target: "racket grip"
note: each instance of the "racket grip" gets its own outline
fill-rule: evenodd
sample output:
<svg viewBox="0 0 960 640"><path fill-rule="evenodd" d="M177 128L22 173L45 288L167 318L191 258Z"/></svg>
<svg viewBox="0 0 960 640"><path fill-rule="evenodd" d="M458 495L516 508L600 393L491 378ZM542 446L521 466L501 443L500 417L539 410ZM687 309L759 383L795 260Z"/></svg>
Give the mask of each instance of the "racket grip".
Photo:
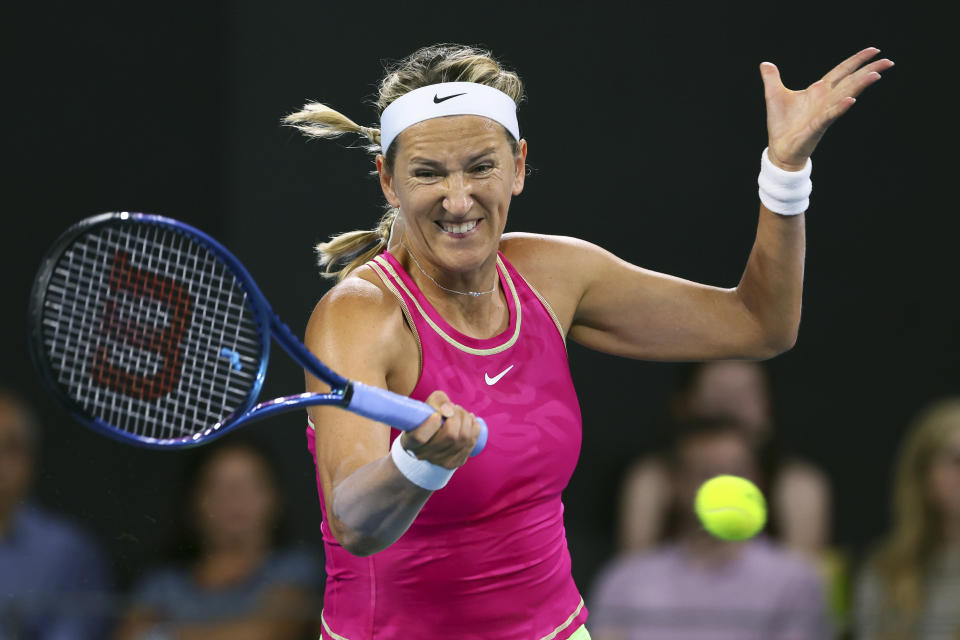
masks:
<svg viewBox="0 0 960 640"><path fill-rule="evenodd" d="M425 403L384 389L352 381L352 396L346 408L355 413L374 420L385 423L404 431L409 431L417 427L437 411ZM487 425L482 418L477 417L481 430L471 456L476 456L484 449L488 436Z"/></svg>

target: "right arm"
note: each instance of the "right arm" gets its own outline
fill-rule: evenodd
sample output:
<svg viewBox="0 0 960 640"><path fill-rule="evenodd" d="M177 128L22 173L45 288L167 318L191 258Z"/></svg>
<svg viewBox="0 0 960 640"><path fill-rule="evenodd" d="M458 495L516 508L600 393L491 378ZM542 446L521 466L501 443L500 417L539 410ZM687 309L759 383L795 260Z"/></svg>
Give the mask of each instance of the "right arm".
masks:
<svg viewBox="0 0 960 640"><path fill-rule="evenodd" d="M330 530L341 545L353 555L368 556L385 549L402 536L432 493L411 482L398 470L390 455L390 427L333 406L315 406L308 409L315 428L317 464ZM355 275L338 284L317 304L308 324L304 342L326 365L349 379L407 395L410 391L410 367L416 368L419 356L416 343L406 325L396 299L374 283ZM415 430L402 434L404 447L422 459L451 470L464 464L480 433L474 417L451 403L442 391L435 391L427 400L437 411ZM309 374L305 375L308 392L328 392L328 385Z"/></svg>

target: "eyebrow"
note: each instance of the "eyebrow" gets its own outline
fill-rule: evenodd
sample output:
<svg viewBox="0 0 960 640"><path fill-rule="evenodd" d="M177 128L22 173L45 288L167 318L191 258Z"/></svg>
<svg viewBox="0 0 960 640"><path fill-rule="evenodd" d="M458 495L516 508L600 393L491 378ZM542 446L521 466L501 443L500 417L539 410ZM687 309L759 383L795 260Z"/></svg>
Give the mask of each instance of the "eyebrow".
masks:
<svg viewBox="0 0 960 640"><path fill-rule="evenodd" d="M409 162L411 164L417 163L434 167L442 167L443 163L439 161L418 156L414 156ZM471 164L495 152L497 147L492 146L472 156L468 159L466 164Z"/></svg>

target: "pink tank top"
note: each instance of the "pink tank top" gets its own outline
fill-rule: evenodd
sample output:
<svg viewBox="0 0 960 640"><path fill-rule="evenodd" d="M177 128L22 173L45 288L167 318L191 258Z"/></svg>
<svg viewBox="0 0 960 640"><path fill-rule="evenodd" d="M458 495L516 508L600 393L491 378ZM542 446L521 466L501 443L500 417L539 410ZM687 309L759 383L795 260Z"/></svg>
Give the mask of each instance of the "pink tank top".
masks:
<svg viewBox="0 0 960 640"><path fill-rule="evenodd" d="M587 619L587 609L573 581L564 528L561 495L573 472L581 447L581 413L570 374L562 331L551 310L502 255L498 255L498 271L510 314L509 328L495 338L477 339L458 332L438 314L393 256L386 252L368 263L401 303L421 348L421 376L410 397L424 401L434 390L443 389L455 403L484 418L490 431L486 450L457 470L446 487L431 496L408 531L387 550L362 559L342 549L330 531L320 490L327 572L322 638L337 640L386 640L420 638L527 640L565 640ZM308 445L315 459L313 431L307 428Z"/></svg>

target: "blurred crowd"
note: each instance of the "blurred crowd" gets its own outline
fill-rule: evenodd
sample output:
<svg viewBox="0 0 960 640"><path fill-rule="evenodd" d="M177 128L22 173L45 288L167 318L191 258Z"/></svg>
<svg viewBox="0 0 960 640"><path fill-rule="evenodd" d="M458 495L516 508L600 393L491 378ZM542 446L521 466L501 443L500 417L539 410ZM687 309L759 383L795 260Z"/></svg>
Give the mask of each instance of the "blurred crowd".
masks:
<svg viewBox="0 0 960 640"><path fill-rule="evenodd" d="M892 475L892 524L865 553L855 555L832 546L832 485L825 472L790 452L775 425L770 386L763 363L736 361L685 365L669 403L669 417L661 447L632 464L624 477L619 508L618 553L597 577L589 599L591 633L596 640L773 639L960 640L960 397L942 399L920 409L912 424L906 426ZM707 535L692 511L696 491L705 480L720 474L738 475L754 481L768 497L769 521L764 533L746 542L725 542Z"/></svg>
<svg viewBox="0 0 960 640"><path fill-rule="evenodd" d="M659 445L635 461L624 474L618 512L617 551L594 580L586 600L591 612L588 626L595 640L775 639L960 640L960 397L943 399L920 408L912 424L905 425L892 482L890 527L865 554L845 552L832 545L832 482L824 471L788 450L774 420L773 401L764 364L738 361L684 365L668 404L668 416ZM228 436L197 451L186 471L183 512L172 528L170 548L117 600L104 547L67 518L43 509L31 497L31 481L39 454L41 429L29 407L10 391L0 389L0 640L27 639L297 639L318 637L324 578L319 539L312 549L290 547L287 517L275 463L264 447L242 436ZM691 508L698 486L719 473L752 479L767 495L770 521L761 535L744 542L721 541L706 534Z"/></svg>
<svg viewBox="0 0 960 640"><path fill-rule="evenodd" d="M291 548L288 544L289 527L278 480L278 469L264 446L240 436L229 435L195 451L186 470L182 512L172 528L170 548L158 557L156 566L146 568L126 595L115 598L102 547L70 522L37 506L30 498L30 487L38 450L38 425L27 407L11 393L0 391L0 640L221 640L297 640L318 638L324 576L323 564L313 549Z"/></svg>

